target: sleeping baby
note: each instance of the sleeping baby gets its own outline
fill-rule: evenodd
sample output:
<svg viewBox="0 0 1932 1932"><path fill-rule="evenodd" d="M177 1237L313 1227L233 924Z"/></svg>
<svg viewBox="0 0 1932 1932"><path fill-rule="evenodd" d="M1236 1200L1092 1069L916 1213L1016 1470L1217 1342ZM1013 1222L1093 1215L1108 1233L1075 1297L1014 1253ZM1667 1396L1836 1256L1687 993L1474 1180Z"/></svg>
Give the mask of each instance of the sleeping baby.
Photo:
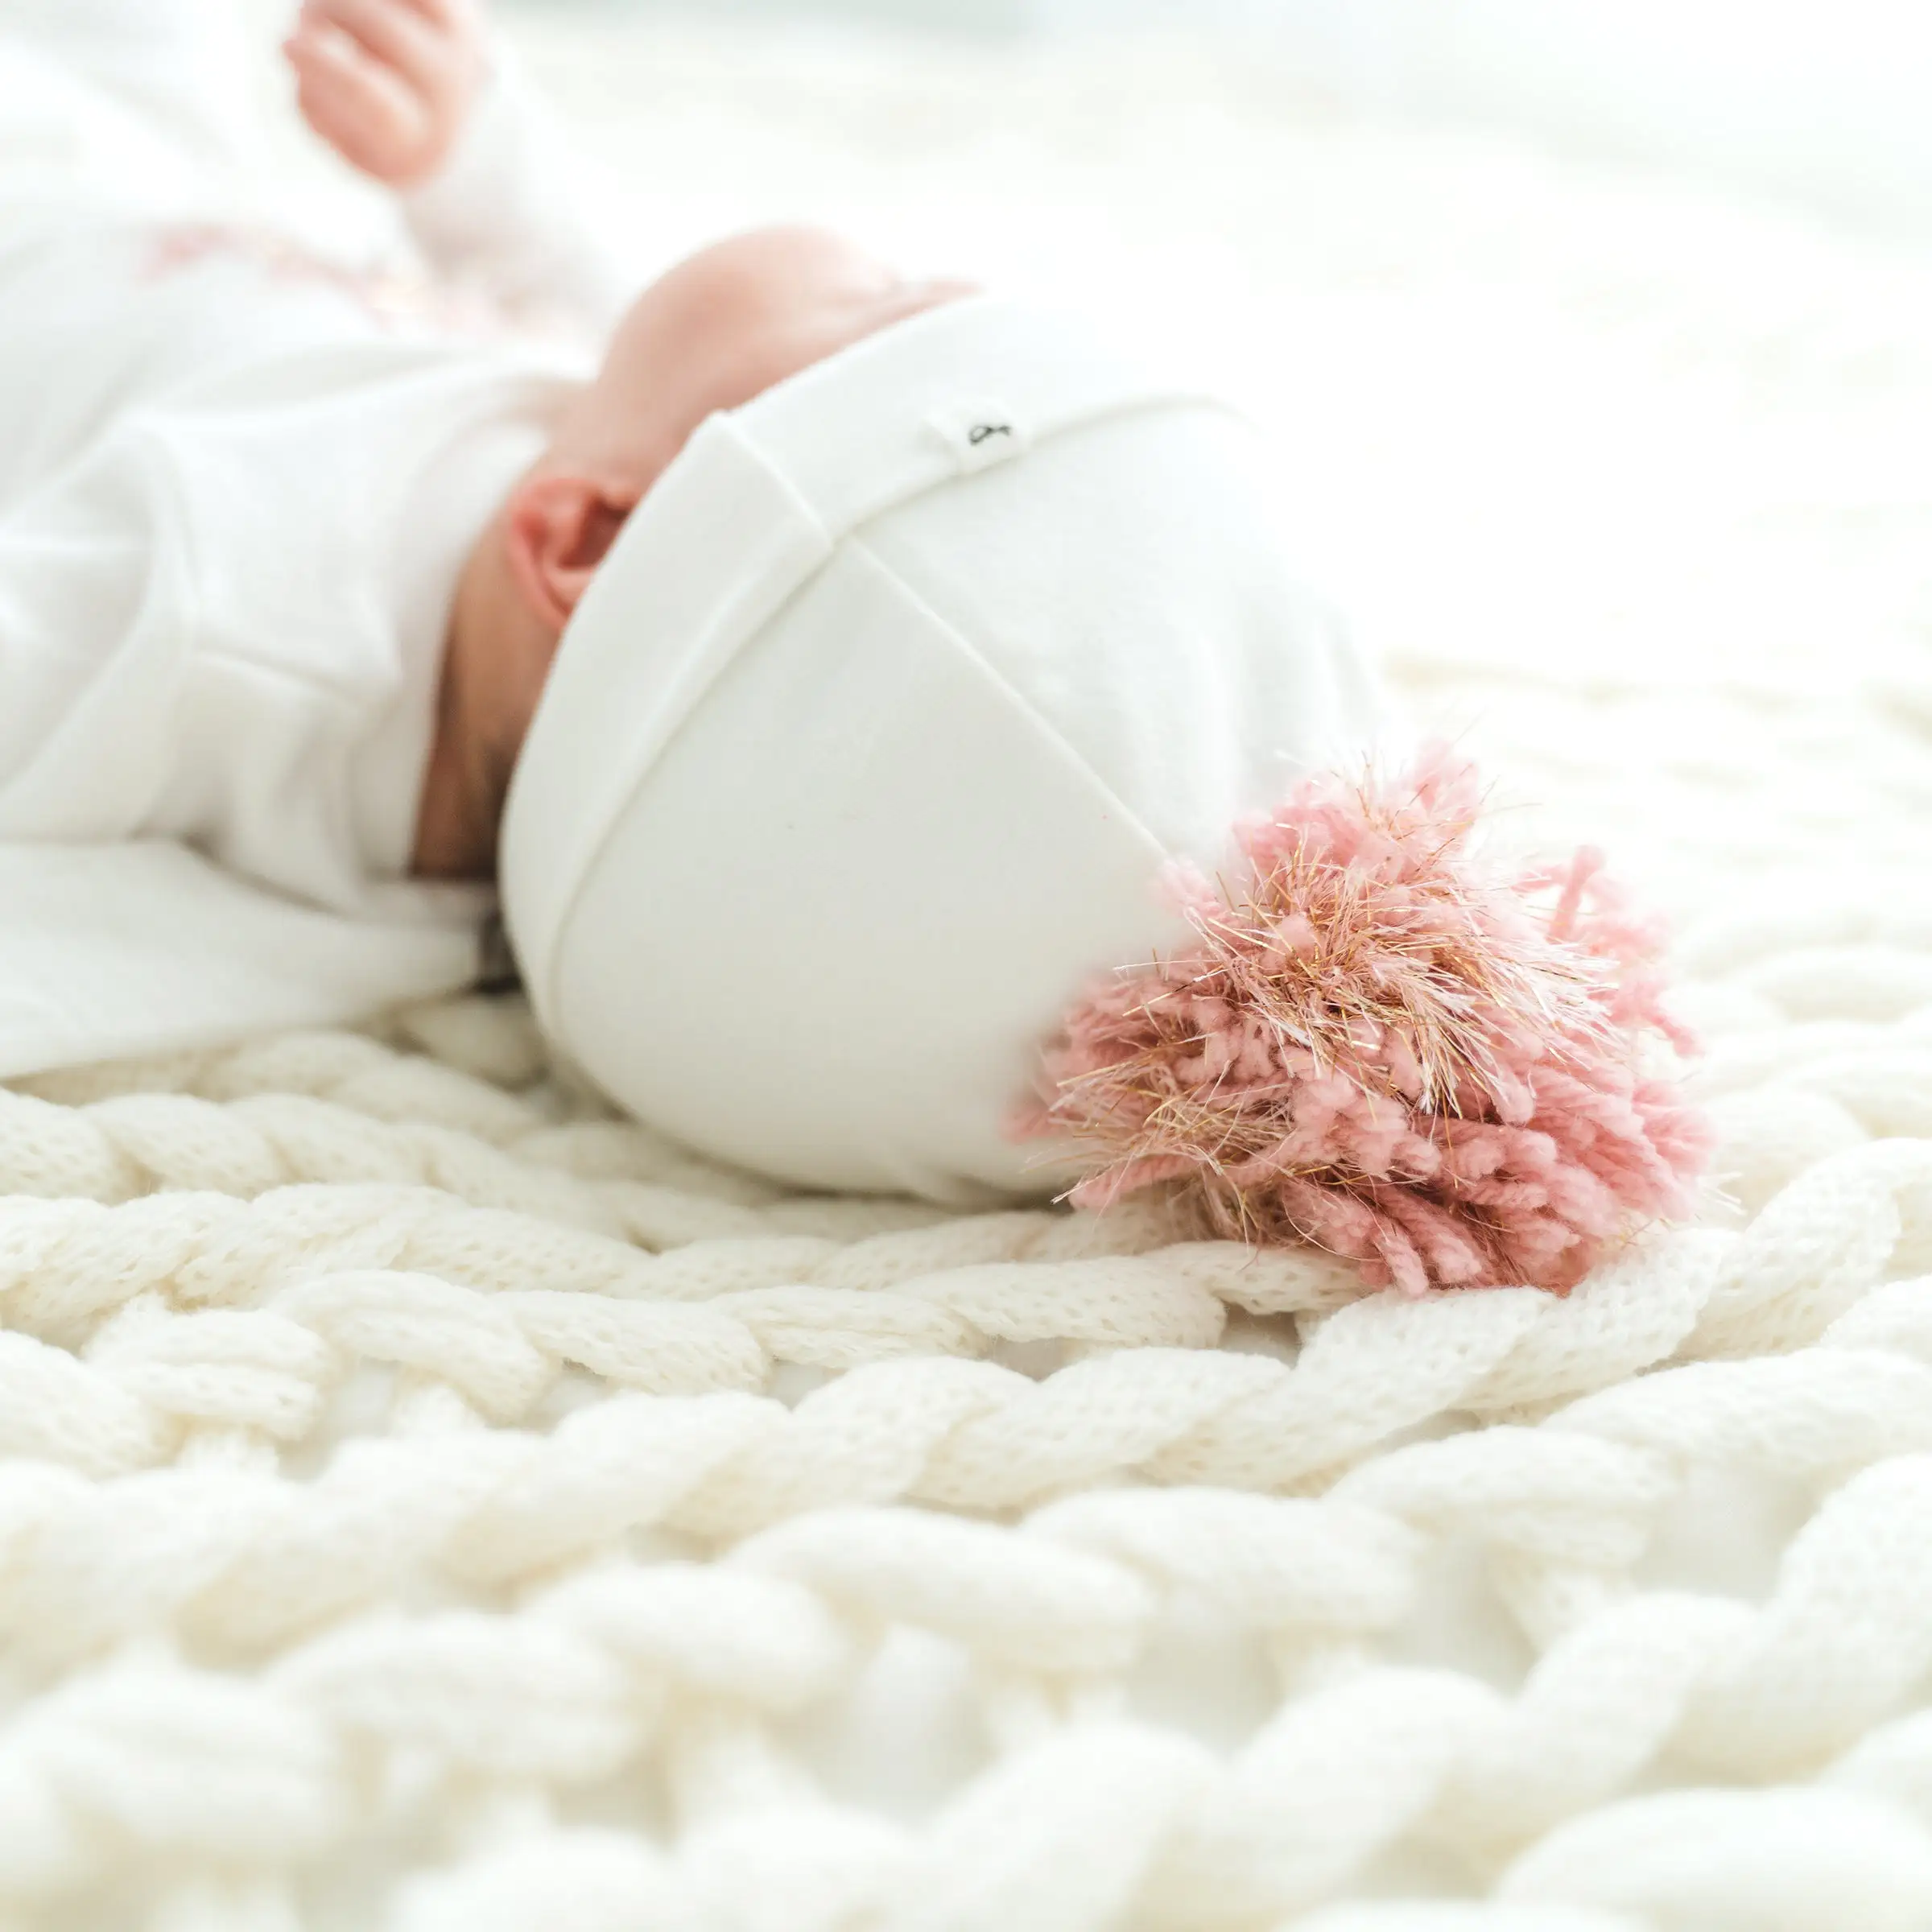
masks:
<svg viewBox="0 0 1932 1932"><path fill-rule="evenodd" d="M1378 776L1363 765L1380 726L1373 684L1338 623L1289 570L1248 425L1207 388L1149 374L1084 322L951 283L907 282L847 241L800 227L732 237L633 291L613 255L573 221L558 136L493 46L472 0L308 0L284 46L308 125L361 172L395 192L415 271L349 272L254 210L239 27L215 0L45 0L10 7L0 68L0 1075L327 1022L473 983L493 907L556 1054L639 1118L712 1157L808 1187L902 1191L966 1205L1067 1191L1087 1205L1157 1186L1209 1231L1319 1244L1405 1289L1575 1280L1633 1220L1680 1206L1702 1141L1651 1060L1663 1034L1643 931L1620 913L1588 861L1527 875L1483 866L1472 779L1444 757ZM518 328L565 316L588 350Z"/></svg>

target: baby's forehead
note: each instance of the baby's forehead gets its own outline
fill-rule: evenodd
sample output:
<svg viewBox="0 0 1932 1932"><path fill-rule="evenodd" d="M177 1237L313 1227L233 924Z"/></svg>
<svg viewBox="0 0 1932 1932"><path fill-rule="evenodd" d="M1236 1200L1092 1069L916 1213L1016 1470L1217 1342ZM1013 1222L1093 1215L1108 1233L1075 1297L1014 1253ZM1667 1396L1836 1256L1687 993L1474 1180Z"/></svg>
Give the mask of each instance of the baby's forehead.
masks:
<svg viewBox="0 0 1932 1932"><path fill-rule="evenodd" d="M725 238L687 256L665 273L655 287L664 299L749 312L814 299L864 299L884 295L897 286L898 279L889 267L856 242L829 230L799 225L760 229Z"/></svg>

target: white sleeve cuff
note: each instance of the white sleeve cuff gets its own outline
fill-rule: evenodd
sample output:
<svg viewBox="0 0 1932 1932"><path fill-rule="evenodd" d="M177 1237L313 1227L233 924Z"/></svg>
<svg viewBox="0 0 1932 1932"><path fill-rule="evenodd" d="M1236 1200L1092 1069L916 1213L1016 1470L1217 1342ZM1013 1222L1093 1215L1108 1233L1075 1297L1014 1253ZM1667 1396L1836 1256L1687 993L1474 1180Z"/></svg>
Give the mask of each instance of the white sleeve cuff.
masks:
<svg viewBox="0 0 1932 1932"><path fill-rule="evenodd" d="M638 276L609 244L595 217L609 196L595 167L575 150L555 118L501 43L492 49L490 74L453 152L438 174L398 198L419 248L439 272L526 321L570 324L603 335L615 321L638 286Z"/></svg>

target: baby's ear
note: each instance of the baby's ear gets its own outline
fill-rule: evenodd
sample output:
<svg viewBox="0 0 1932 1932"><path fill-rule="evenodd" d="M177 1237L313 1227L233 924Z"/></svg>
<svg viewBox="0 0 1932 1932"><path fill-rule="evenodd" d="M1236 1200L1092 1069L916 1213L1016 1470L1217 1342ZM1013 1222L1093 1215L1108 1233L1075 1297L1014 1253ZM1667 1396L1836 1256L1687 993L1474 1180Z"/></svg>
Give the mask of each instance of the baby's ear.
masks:
<svg viewBox="0 0 1932 1932"><path fill-rule="evenodd" d="M532 613L553 634L560 634L597 568L609 551L640 493L626 484L581 474L541 471L524 480L510 499L505 539L511 572Z"/></svg>

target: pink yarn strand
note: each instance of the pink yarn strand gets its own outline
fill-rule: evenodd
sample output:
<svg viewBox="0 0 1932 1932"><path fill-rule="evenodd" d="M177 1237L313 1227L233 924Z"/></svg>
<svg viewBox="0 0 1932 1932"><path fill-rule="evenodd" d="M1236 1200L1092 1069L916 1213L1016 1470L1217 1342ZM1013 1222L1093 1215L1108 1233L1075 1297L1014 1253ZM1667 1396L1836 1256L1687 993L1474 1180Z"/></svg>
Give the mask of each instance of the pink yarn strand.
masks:
<svg viewBox="0 0 1932 1932"><path fill-rule="evenodd" d="M1147 1186L1176 1189L1191 1202L1206 1232L1262 1244L1309 1243L1356 1261L1367 1284L1406 1291L1525 1284L1564 1293L1644 1221L1686 1212L1711 1145L1708 1127L1669 1083L1641 1071L1646 1035L1688 1053L1695 1042L1662 1007L1657 927L1632 915L1594 851L1515 877L1488 874L1468 852L1482 795L1473 767L1438 748L1397 784L1312 778L1274 815L1237 828L1244 876L1216 884L1178 869L1164 884L1198 936L1193 946L1090 988L1046 1055L1038 1098L1018 1125L1023 1135L1072 1139L1094 1162L1070 1198L1096 1209Z"/></svg>

